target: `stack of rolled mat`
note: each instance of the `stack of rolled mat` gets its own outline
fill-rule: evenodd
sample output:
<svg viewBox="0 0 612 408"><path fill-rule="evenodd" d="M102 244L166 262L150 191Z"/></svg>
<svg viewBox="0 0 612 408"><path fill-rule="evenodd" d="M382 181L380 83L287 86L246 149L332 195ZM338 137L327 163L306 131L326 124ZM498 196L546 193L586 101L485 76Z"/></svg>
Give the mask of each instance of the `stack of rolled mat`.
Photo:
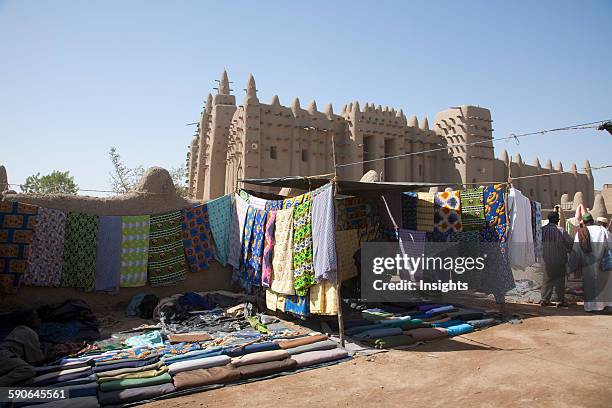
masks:
<svg viewBox="0 0 612 408"><path fill-rule="evenodd" d="M158 362L159 358L157 354L155 354L142 358L126 358L114 360L106 361L101 361L97 362L93 369L93 372L96 373L123 368L129 368L140 367L152 364Z"/></svg>
<svg viewBox="0 0 612 408"><path fill-rule="evenodd" d="M403 318L399 319L393 319L380 321L367 325L357 326L345 331L346 335L353 336L363 332L372 330L377 329L398 327L402 328L410 326L415 326L422 325L423 321L420 319L414 319Z"/></svg>
<svg viewBox="0 0 612 408"><path fill-rule="evenodd" d="M289 371L295 368L297 364L295 360L288 358L281 360L270 361L253 364L244 365L237 367L240 373L240 377L245 379L273 374L285 371Z"/></svg>
<svg viewBox="0 0 612 408"><path fill-rule="evenodd" d="M169 364L169 372L173 375L180 372L185 371L196 369L207 368L226 365L230 362L231 358L226 355L214 355L216 356L204 357L194 359L181 361Z"/></svg>
<svg viewBox="0 0 612 408"><path fill-rule="evenodd" d="M433 328L434 327L444 328L458 325L464 323L463 321L454 319L452 320L449 319L449 320L443 322L433 323L431 324Z"/></svg>
<svg viewBox="0 0 612 408"><path fill-rule="evenodd" d="M447 327L446 330L449 337L450 337L463 334L468 333L474 330L474 327L469 324L465 323L463 323L458 325Z"/></svg>
<svg viewBox="0 0 612 408"><path fill-rule="evenodd" d="M125 378L137 378L138 375L143 372L147 372L156 371L167 367L163 362L159 361L151 364L139 367L133 367L121 368L113 370L104 371L97 374L98 380L100 382L108 381L108 378L114 377Z"/></svg>
<svg viewBox="0 0 612 408"><path fill-rule="evenodd" d="M352 336L358 340L366 340L386 337L398 335L402 333L402 329L399 327L391 327L387 328L374 329L365 331L359 333Z"/></svg>
<svg viewBox="0 0 612 408"><path fill-rule="evenodd" d="M143 386L134 388L121 389L112 391L100 391L98 394L98 398L100 405L121 405L146 400L174 392L175 388L170 377L170 381L156 385Z"/></svg>

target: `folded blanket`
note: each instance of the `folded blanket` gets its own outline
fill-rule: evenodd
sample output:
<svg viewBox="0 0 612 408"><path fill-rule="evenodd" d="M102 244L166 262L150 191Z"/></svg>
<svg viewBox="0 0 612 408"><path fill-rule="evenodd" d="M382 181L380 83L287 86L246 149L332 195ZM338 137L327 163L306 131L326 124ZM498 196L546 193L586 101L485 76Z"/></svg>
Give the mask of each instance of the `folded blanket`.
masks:
<svg viewBox="0 0 612 408"><path fill-rule="evenodd" d="M172 383L168 382L163 384L139 387L105 392L101 390L98 394L98 398L100 405L111 405L126 404L158 397L176 391Z"/></svg>
<svg viewBox="0 0 612 408"><path fill-rule="evenodd" d="M177 355L170 355L161 359L167 364L196 359L206 357L210 357L220 355L224 351L223 347L211 347L204 349L196 350L188 352L183 354Z"/></svg>
<svg viewBox="0 0 612 408"><path fill-rule="evenodd" d="M468 324L475 328L481 328L490 326L495 324L496 322L494 318L486 318L488 319L471 320L467 321L467 325Z"/></svg>
<svg viewBox="0 0 612 408"><path fill-rule="evenodd" d="M411 337L416 341L428 341L447 337L446 329L441 328L420 328L416 329L412 329L403 333Z"/></svg>
<svg viewBox="0 0 612 408"><path fill-rule="evenodd" d="M260 343L250 344L243 347L234 347L226 349L224 353L231 357L235 357L247 354L256 352L272 350L276 350L280 348L279 344L274 342L264 342Z"/></svg>
<svg viewBox="0 0 612 408"><path fill-rule="evenodd" d="M168 367L165 365L157 369L154 369L134 372L130 372L117 375L113 376L108 376L102 377L98 379L98 383L102 383L105 382L118 380L123 379L127 379L148 378L155 377L168 372Z"/></svg>
<svg viewBox="0 0 612 408"><path fill-rule="evenodd" d="M73 369L85 367L90 365L90 361L75 361L73 362L69 362L61 364L47 366L35 367L34 368L36 375L41 375L53 372L56 372L69 369Z"/></svg>
<svg viewBox="0 0 612 408"><path fill-rule="evenodd" d="M312 335L306 336L292 340L286 340L277 342L281 349L289 349L301 346L308 344L319 342L328 339L328 336L324 334L320 334L316 335Z"/></svg>
<svg viewBox="0 0 612 408"><path fill-rule="evenodd" d="M283 360L289 357L289 353L285 350L269 350L271 351L266 351L247 354L242 356L235 357L231 359L231 364L236 367L239 367L244 365L253 364L263 363L271 361Z"/></svg>
<svg viewBox="0 0 612 408"><path fill-rule="evenodd" d="M141 367L155 363L160 359L156 356L150 358L134 361L124 361L118 360L118 362L111 364L96 365L93 369L94 374L95 373L124 368L130 368Z"/></svg>
<svg viewBox="0 0 612 408"><path fill-rule="evenodd" d="M226 365L226 366L207 368L209 369L199 369L177 373L173 378L176 389L180 390L203 386L228 383L240 379L240 371L235 367L231 365Z"/></svg>
<svg viewBox="0 0 612 408"><path fill-rule="evenodd" d="M313 351L299 354L291 356L291 360L295 361L298 368L301 367L305 367L318 364L337 360L345 358L348 356L348 351L338 348L336 349L327 350L319 351Z"/></svg>
<svg viewBox="0 0 612 408"><path fill-rule="evenodd" d="M37 408L97 408L100 406L98 400L96 396L87 396L89 397L68 398L60 400L39 404L34 405L22 406L22 408L30 408L28 407Z"/></svg>
<svg viewBox="0 0 612 408"><path fill-rule="evenodd" d="M120 379L112 381L104 382L100 384L100 390L104 392L109 391L113 391L126 389L140 387L144 387L168 383L172 383L172 378L169 373L165 373L154 377L146 378Z"/></svg>
<svg viewBox="0 0 612 408"><path fill-rule="evenodd" d="M264 362L265 363L252 364L241 366L237 368L239 370L241 378L249 378L263 376L275 373L292 370L296 367L297 363L295 360L289 358L283 360Z"/></svg>
<svg viewBox="0 0 612 408"><path fill-rule="evenodd" d="M454 326L453 326L446 328L449 337L450 337L463 334L468 333L474 330L473 326L470 325L466 323L464 323Z"/></svg>
<svg viewBox="0 0 612 408"><path fill-rule="evenodd" d="M177 362L169 365L169 372L173 375L180 372L185 371L196 369L207 368L226 365L231 361L230 357L223 355L219 355L217 356L205 357L197 359Z"/></svg>
<svg viewBox="0 0 612 408"><path fill-rule="evenodd" d="M66 381L60 383L52 384L48 385L48 387L53 388L57 388L67 386L71 386L83 384L87 384L92 382L96 382L98 378L96 374L92 374L88 376L75 379Z"/></svg>
<svg viewBox="0 0 612 408"><path fill-rule="evenodd" d="M35 385L52 382L57 382L57 378L63 377L70 374L87 372L84 376L87 376L91 374L91 367L86 365L80 367L65 369L61 369L58 371L49 372L38 376L33 379L32 384Z"/></svg>
<svg viewBox="0 0 612 408"><path fill-rule="evenodd" d="M36 381L35 385L40 387L47 386L54 384L63 383L67 381L88 377L92 374L92 370L90 366L85 368L86 369L75 372L44 378L46 379Z"/></svg>
<svg viewBox="0 0 612 408"><path fill-rule="evenodd" d="M98 378L102 378L118 376L128 373L134 373L146 371L156 370L166 365L162 362L157 362L155 363L140 367L131 367L123 368L101 372L97 374Z"/></svg>
<svg viewBox="0 0 612 408"><path fill-rule="evenodd" d="M338 344L334 341L329 339L327 340L321 341L314 343L304 345L288 349L287 348L287 352L291 355L300 354L305 352L321 350L327 350L337 348Z"/></svg>
<svg viewBox="0 0 612 408"><path fill-rule="evenodd" d="M398 335L402 333L402 329L398 327L391 327L389 328L375 329L362 332L353 336L354 338L359 339L364 339L362 340L380 338Z"/></svg>
<svg viewBox="0 0 612 408"><path fill-rule="evenodd" d="M209 333L203 332L191 332L189 333L182 333L168 334L168 339L170 343L191 342L207 341L212 339Z"/></svg>

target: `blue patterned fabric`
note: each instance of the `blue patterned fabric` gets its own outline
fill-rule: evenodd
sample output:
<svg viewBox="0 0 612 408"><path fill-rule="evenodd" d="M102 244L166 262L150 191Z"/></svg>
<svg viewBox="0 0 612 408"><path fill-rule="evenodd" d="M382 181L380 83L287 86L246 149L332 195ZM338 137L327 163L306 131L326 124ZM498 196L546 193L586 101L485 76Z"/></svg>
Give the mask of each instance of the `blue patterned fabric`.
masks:
<svg viewBox="0 0 612 408"><path fill-rule="evenodd" d="M309 315L309 303L308 296L287 295L285 302L285 312L291 313L298 316L304 316L304 317Z"/></svg>
<svg viewBox="0 0 612 408"><path fill-rule="evenodd" d="M250 241L250 247L248 249L245 280L250 284L256 286L261 286L262 259L263 251L263 246L265 234L265 224L267 215L267 211L258 209L255 209L253 219L252 235Z"/></svg>
<svg viewBox="0 0 612 408"><path fill-rule="evenodd" d="M228 256L230 244L230 228L232 224L232 202L231 195L228 194L206 203L208 210L210 228L214 243L215 251L214 256L221 265L226 266L228 261Z"/></svg>

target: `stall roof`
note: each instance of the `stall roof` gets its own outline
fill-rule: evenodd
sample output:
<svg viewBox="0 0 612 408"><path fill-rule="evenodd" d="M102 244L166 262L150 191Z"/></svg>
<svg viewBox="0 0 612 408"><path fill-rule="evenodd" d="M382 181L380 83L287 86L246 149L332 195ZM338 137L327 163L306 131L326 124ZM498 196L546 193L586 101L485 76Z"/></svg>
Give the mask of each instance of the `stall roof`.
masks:
<svg viewBox="0 0 612 408"><path fill-rule="evenodd" d="M357 181L337 180L338 193L346 195L357 195L377 193L413 191L424 188L435 187L444 187L448 184L421 182L365 182ZM331 178L308 178L296 176L286 176L288 177L274 178L242 179L241 182L254 185L283 188L283 187L300 189L301 190L310 190L315 189L329 183Z"/></svg>

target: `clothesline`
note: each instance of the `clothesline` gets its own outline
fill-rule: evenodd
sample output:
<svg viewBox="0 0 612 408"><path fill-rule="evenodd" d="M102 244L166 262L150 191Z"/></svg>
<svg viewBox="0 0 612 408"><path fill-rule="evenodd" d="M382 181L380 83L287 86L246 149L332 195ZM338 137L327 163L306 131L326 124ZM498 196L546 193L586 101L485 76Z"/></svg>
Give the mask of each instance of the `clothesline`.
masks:
<svg viewBox="0 0 612 408"><path fill-rule="evenodd" d="M473 142L453 145L453 147L461 146L464 147L498 141L514 139L518 142L519 138L559 131L588 129L585 126L608 122L610 119L602 120L563 127L538 131L534 132L519 134L511 134L507 137L487 139ZM337 168L360 164L368 163L392 159L412 156L429 153L440 151L448 150L448 146L438 148L430 149L417 152L413 152L390 156L342 164L337 164L335 167Z"/></svg>

